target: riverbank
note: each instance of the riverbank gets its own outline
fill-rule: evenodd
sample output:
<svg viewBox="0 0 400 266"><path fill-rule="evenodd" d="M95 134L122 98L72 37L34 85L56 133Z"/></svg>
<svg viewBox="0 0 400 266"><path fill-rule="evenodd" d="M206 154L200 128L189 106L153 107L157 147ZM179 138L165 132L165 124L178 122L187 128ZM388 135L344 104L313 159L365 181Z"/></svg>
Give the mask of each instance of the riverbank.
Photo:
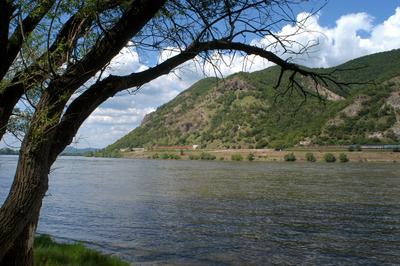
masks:
<svg viewBox="0 0 400 266"><path fill-rule="evenodd" d="M129 264L113 256L105 255L90 249L79 243L71 244L67 244L57 243L51 239L51 237L47 235L40 235L35 239L34 248L34 257L36 266L70 265L100 266L128 266Z"/></svg>
<svg viewBox="0 0 400 266"><path fill-rule="evenodd" d="M297 162L307 162L306 154L311 153L313 154L317 162L325 162L324 157L326 153L331 153L339 160L340 154L345 153L350 162L400 162L400 152L396 152L383 150L374 150L352 151L352 152L345 149L329 149L325 148L303 149L292 149L278 151L271 149L244 149L208 150L159 150L147 151L125 152L121 154L125 158L148 159L177 159L186 160L201 159L202 155L206 154L212 156L206 156L206 159L214 158L214 160L234 161L242 160L247 162L251 156L254 161L285 161L284 158L286 154L293 153Z"/></svg>

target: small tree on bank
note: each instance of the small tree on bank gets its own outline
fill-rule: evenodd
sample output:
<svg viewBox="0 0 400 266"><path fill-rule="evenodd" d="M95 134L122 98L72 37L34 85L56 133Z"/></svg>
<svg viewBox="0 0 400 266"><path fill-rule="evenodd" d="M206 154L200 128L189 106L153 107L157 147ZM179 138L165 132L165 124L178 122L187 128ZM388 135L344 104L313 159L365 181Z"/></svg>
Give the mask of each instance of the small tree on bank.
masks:
<svg viewBox="0 0 400 266"><path fill-rule="evenodd" d="M288 162L292 162L296 161L296 157L295 156L293 153L289 153L284 156L284 160Z"/></svg>
<svg viewBox="0 0 400 266"><path fill-rule="evenodd" d="M61 0L25 1L9 0L0 2L0 138L8 131L23 139L14 180L8 196L0 210L0 261L2 265L33 265L32 244L43 198L48 188L48 173L57 157L72 140L85 119L100 105L119 92L129 89L135 91L155 79L170 72L189 60L195 60L203 65L219 56L237 53L260 56L282 67L277 82L278 88L284 75L289 79L284 91L296 91L305 95L312 94L312 90L305 90L298 80L299 76L307 77L316 84L334 81L330 75L316 72L284 60L274 53L272 47L281 47L286 53L297 52L289 50L296 45L288 36L278 36L273 33L280 21L299 23L291 14L291 6L304 0L259 1L255 0L238 1L186 0L176 1L154 0L105 1ZM135 48L138 52L153 55L174 47L174 54L166 60L157 62L150 68L122 76L105 75L109 62L127 45ZM15 108L19 101L28 106L24 112L29 113L22 131L13 121L22 114ZM268 37L268 42L264 47L254 46L245 40ZM307 51L304 46L298 50Z"/></svg>
<svg viewBox="0 0 400 266"><path fill-rule="evenodd" d="M325 163L326 162L331 163L336 162L336 157L331 153L326 153L324 156Z"/></svg>
<svg viewBox="0 0 400 266"><path fill-rule="evenodd" d="M340 162L344 163L349 162L349 159L347 155L348 154L342 153L339 155L339 158Z"/></svg>
<svg viewBox="0 0 400 266"><path fill-rule="evenodd" d="M306 156L306 161L311 162L316 162L316 158L313 153L306 153L305 158Z"/></svg>
<svg viewBox="0 0 400 266"><path fill-rule="evenodd" d="M255 160L255 156L254 153L249 153L247 157L248 161L254 161Z"/></svg>

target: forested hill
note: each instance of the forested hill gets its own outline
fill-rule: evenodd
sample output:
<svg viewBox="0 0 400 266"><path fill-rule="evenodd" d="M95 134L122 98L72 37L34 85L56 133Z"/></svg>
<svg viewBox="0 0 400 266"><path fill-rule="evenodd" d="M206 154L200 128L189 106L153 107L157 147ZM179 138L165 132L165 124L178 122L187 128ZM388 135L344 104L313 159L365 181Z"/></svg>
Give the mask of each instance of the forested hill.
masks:
<svg viewBox="0 0 400 266"><path fill-rule="evenodd" d="M280 71L278 67L271 67L264 70L251 73L236 73L223 80L215 78L207 78L199 81L172 100L145 117L141 125L113 144L107 147L106 152L131 147L139 147L198 144L208 148L285 147L301 144L305 145L314 144L361 144L392 143L400 141L400 49L358 58L331 69L319 69L318 71L342 70L334 72L338 80L365 83L361 85L352 85L345 92L336 87L320 88L321 93L327 100L323 102L317 99L308 97L304 103L305 97L298 93L288 93L278 96L286 87L286 76L280 88L274 90ZM300 80L305 85L311 92L315 89L311 82Z"/></svg>

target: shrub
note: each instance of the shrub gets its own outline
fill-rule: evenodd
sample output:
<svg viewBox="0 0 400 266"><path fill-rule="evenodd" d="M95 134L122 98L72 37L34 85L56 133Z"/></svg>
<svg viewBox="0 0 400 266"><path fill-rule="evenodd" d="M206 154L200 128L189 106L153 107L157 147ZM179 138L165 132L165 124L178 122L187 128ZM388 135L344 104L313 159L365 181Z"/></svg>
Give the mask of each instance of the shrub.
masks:
<svg viewBox="0 0 400 266"><path fill-rule="evenodd" d="M189 157L190 160L198 160L201 158L199 156L194 154L190 154Z"/></svg>
<svg viewBox="0 0 400 266"><path fill-rule="evenodd" d="M307 161L310 162L316 162L316 158L313 153L306 153L306 154L305 156Z"/></svg>
<svg viewBox="0 0 400 266"><path fill-rule="evenodd" d="M251 143L248 147L250 149L254 149L254 147Z"/></svg>
<svg viewBox="0 0 400 266"><path fill-rule="evenodd" d="M249 153L247 157L248 161L254 161L255 159L255 155L253 153Z"/></svg>
<svg viewBox="0 0 400 266"><path fill-rule="evenodd" d="M169 154L165 153L162 153L159 158L164 159L169 159L170 158Z"/></svg>
<svg viewBox="0 0 400 266"><path fill-rule="evenodd" d="M176 154L175 154L170 154L169 157L171 159L173 159L178 160L182 158L178 155Z"/></svg>
<svg viewBox="0 0 400 266"><path fill-rule="evenodd" d="M216 158L216 156L212 154L203 152L200 156L200 159L203 160L215 160Z"/></svg>
<svg viewBox="0 0 400 266"><path fill-rule="evenodd" d="M114 150L109 154L110 155L105 157L117 158L121 158L122 157L122 153L118 150Z"/></svg>
<svg viewBox="0 0 400 266"><path fill-rule="evenodd" d="M152 159L159 159L159 157L158 153L156 153L152 155Z"/></svg>
<svg viewBox="0 0 400 266"><path fill-rule="evenodd" d="M293 153L289 153L284 156L284 160L288 162L292 162L296 161L296 157L295 156Z"/></svg>
<svg viewBox="0 0 400 266"><path fill-rule="evenodd" d="M160 158L165 160L168 159L169 159L169 154L167 153L162 153L160 156Z"/></svg>
<svg viewBox="0 0 400 266"><path fill-rule="evenodd" d="M173 159L178 160L182 158L179 155L175 154L162 153L161 155L155 154L153 156L154 159L160 158L161 159ZM157 157L155 157L155 155L159 156Z"/></svg>
<svg viewBox="0 0 400 266"><path fill-rule="evenodd" d="M340 162L344 163L349 161L349 159L345 153L341 153L339 156L339 158Z"/></svg>
<svg viewBox="0 0 400 266"><path fill-rule="evenodd" d="M270 146L275 149L273 150L280 151L281 151L287 148L288 146L286 142L282 141L281 141L276 140L272 142L271 141Z"/></svg>
<svg viewBox="0 0 400 266"><path fill-rule="evenodd" d="M264 148L268 146L268 141L264 139L262 139L256 143L256 149L260 149Z"/></svg>
<svg viewBox="0 0 400 266"><path fill-rule="evenodd" d="M219 160L223 161L224 159L224 157L220 157Z"/></svg>
<svg viewBox="0 0 400 266"><path fill-rule="evenodd" d="M336 157L331 153L326 153L324 156L324 160L327 162L331 163L336 161Z"/></svg>
<svg viewBox="0 0 400 266"><path fill-rule="evenodd" d="M243 159L242 155L240 154L234 154L231 156L231 160L236 161L242 161Z"/></svg>

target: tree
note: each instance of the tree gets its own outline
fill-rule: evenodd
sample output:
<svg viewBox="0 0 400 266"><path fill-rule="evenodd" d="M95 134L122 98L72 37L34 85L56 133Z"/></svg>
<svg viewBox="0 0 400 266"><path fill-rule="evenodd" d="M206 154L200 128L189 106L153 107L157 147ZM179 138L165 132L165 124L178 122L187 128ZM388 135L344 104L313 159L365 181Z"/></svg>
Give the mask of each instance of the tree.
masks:
<svg viewBox="0 0 400 266"><path fill-rule="evenodd" d="M220 55L240 53L247 55L258 55L280 66L281 73L277 80L277 89L285 74L289 81L284 91L297 92L303 95L318 96L318 83L336 82L329 73L317 73L277 56L279 49L287 54L305 52L307 47L292 41L290 36L276 36L273 30L282 23L300 23L292 15L291 6L305 0L281 0L277 1L255 0L179 0L175 1L157 0L89 0L45 0L41 1L1 0L0 5L0 102L0 137L2 138L7 130L13 132L12 121L18 118L17 103L23 103L27 107L22 111L30 114L26 120L16 173L8 196L0 210L0 261L5 265L33 265L32 245L42 202L48 187L48 173L57 157L71 141L84 120L102 103L119 92L127 89L136 90L147 83L170 72L187 61L196 59L199 64L213 61L215 52ZM152 55L174 46L175 55L145 70L123 76L105 75L108 63L127 45L135 48L138 52ZM250 45L247 40L268 35L269 42L262 47ZM315 82L315 90L306 90L299 80L299 75ZM299 49L290 50L291 46Z"/></svg>

